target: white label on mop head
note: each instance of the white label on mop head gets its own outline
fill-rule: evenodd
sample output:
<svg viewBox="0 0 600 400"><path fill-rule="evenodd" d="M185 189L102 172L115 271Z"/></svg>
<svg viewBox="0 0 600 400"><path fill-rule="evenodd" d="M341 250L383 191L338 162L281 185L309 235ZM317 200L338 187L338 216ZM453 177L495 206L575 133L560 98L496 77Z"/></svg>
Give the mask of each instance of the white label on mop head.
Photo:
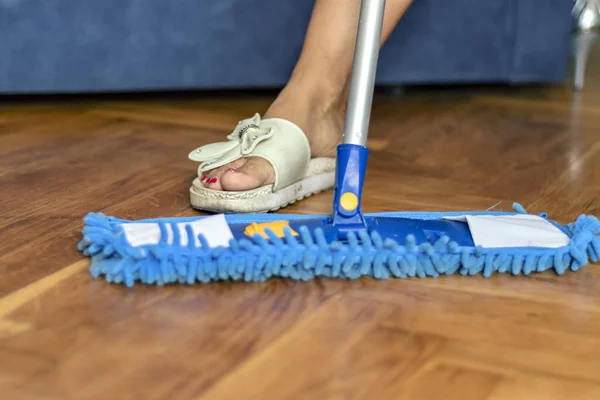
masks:
<svg viewBox="0 0 600 400"><path fill-rule="evenodd" d="M229 247L229 241L234 237L223 214L206 217L192 222L182 222L177 224L180 246L188 246L188 236L186 226L191 226L195 241L195 247L202 247L197 235L202 234L208 243L209 247ZM159 225L156 223L126 223L122 225L127 240L133 247L137 247L147 245L155 245L160 242L161 236ZM166 240L168 244L173 244L174 237L173 233L173 229L170 224L166 224L166 230L167 236Z"/></svg>
<svg viewBox="0 0 600 400"><path fill-rule="evenodd" d="M466 222L468 225L475 245L487 248L524 247L558 248L570 245L570 238L563 232L551 223L539 216L526 214L524 215L509 215L505 216L493 215L470 215L454 217L444 217L444 219Z"/></svg>
<svg viewBox="0 0 600 400"><path fill-rule="evenodd" d="M147 245L154 245L159 243L161 234L158 224L154 223L126 223L122 225L127 240L133 247L137 247Z"/></svg>
<svg viewBox="0 0 600 400"><path fill-rule="evenodd" d="M188 223L179 223L178 225L182 246L187 246L188 242L188 237L185 226L190 225L194 235L196 247L200 247L201 245L198 237L201 233L208 243L209 247L229 247L230 240L234 238L231 230L227 222L224 214L219 214L217 215L211 216Z"/></svg>

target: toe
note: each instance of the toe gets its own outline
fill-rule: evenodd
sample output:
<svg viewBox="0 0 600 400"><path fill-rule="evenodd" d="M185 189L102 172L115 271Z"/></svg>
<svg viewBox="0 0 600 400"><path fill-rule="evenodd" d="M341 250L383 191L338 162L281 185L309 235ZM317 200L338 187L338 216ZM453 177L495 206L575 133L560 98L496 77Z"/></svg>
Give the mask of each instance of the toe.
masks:
<svg viewBox="0 0 600 400"><path fill-rule="evenodd" d="M209 171L206 171L204 175L200 179L203 185L208 188L215 190L222 190L221 183L221 176L225 171L227 167L223 166Z"/></svg>
<svg viewBox="0 0 600 400"><path fill-rule="evenodd" d="M200 177L201 183L207 188L214 190L223 190L222 182L222 178L223 174L230 170L235 170L235 168L238 168L245 164L245 159L241 159L214 169L209 171L206 171L204 175Z"/></svg>
<svg viewBox="0 0 600 400"><path fill-rule="evenodd" d="M229 168L220 176L220 183L223 189L227 191L241 191L254 189L261 186L274 183L274 172L272 166L265 160L261 158L249 158L241 167L233 168Z"/></svg>

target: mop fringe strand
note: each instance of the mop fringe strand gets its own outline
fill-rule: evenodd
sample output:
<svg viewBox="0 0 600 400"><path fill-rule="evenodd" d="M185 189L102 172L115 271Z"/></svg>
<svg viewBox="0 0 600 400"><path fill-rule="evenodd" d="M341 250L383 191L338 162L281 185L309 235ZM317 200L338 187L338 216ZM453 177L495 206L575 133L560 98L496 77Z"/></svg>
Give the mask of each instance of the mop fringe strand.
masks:
<svg viewBox="0 0 600 400"><path fill-rule="evenodd" d="M568 246L557 248L516 248L486 249L478 247L462 247L444 236L434 243L417 243L414 236L408 235L403 244L390 239L383 240L376 231L369 234L363 231L357 235L350 233L346 244L339 241L328 243L322 230L318 228L311 231L303 225L295 237L287 227L282 239L267 228L268 240L259 235L238 240L232 239L227 247L210 248L206 239L201 235L195 238L191 225L186 225L184 247L178 229L169 229L173 237L167 242L168 221L156 221L160 229L160 241L155 245L133 247L127 242L122 226L123 221L97 213L91 213L84 218L83 238L78 247L83 254L91 258L90 273L95 278L103 277L108 282L132 287L137 282L148 285L185 284L206 283L218 281L265 281L274 277L306 281L319 277L343 279L356 279L367 276L377 279L396 278L400 279L436 277L457 274L468 276L481 275L489 277L496 273L523 275L551 270L560 275L568 270L576 271L590 262L597 262L600 256L600 223L596 217L582 215L574 222L562 227L571 239ZM516 213L527 213L519 204L514 205ZM196 238L200 241L201 247L196 247Z"/></svg>

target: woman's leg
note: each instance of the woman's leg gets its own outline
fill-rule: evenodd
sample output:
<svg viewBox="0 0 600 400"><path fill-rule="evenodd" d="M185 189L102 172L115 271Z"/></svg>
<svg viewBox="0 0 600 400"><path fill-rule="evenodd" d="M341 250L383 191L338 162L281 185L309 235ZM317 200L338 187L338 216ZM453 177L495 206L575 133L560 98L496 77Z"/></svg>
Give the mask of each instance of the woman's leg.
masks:
<svg viewBox="0 0 600 400"><path fill-rule="evenodd" d="M342 138L345 108L353 58L361 0L317 0L312 15L301 54L288 83L264 115L263 118L277 117L286 119L295 123L305 132L310 144L312 157L334 157L336 148ZM261 158L241 159L207 173L208 179L204 180L206 187L217 190L237 191L251 189L274 182L274 171L268 162ZM387 0L382 31L382 45L388 37L412 0Z"/></svg>

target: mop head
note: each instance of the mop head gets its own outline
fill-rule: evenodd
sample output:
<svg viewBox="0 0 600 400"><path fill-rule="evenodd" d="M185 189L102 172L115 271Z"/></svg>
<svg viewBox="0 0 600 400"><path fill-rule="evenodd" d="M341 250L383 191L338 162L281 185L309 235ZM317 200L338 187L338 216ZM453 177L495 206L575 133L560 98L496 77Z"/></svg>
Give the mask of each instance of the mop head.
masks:
<svg viewBox="0 0 600 400"><path fill-rule="evenodd" d="M304 281L319 277L350 279L369 277L377 279L437 277L454 274L489 277L496 273L523 275L550 270L560 275L568 270L576 271L590 262L597 262L600 255L600 223L596 217L583 215L570 224L561 225L547 218L546 214L530 215L517 203L513 212L467 212L457 213L399 212L364 214L373 228L368 232L350 233L346 240L332 240L321 226L330 217L283 214L242 214L129 221L92 213L84 218L83 238L78 249L91 259L90 272L93 277L104 277L107 282L132 286L137 282L152 285L208 283L218 281L264 281L276 277Z"/></svg>

